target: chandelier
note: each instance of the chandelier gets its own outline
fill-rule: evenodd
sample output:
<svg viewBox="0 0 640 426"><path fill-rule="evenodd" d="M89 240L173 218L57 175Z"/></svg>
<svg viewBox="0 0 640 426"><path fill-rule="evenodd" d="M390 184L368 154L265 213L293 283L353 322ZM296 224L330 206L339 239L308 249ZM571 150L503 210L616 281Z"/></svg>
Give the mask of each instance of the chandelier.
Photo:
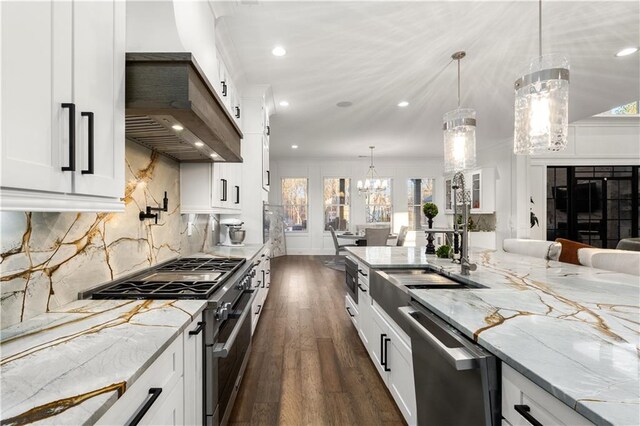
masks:
<svg viewBox="0 0 640 426"><path fill-rule="evenodd" d="M373 157L373 151L375 148L375 146L370 146L369 148L371 151L370 157L371 159L369 169L366 175L364 180L358 180L357 184L357 188L360 195L366 195L377 192L381 192L387 189L387 181L384 179L380 179L375 169Z"/></svg>
<svg viewBox="0 0 640 426"><path fill-rule="evenodd" d="M539 57L531 61L514 84L515 96L514 154L539 154L547 152L560 151L566 148L567 143L568 125L569 65L568 59L561 55L542 55L542 0L539 0Z"/></svg>
<svg viewBox="0 0 640 426"><path fill-rule="evenodd" d="M452 54L452 60L457 60L458 72L457 88L458 90L458 103L457 108L444 114L443 119L444 141L444 170L445 174L451 174L471 168L475 166L476 158L475 138L476 120L476 114L474 109L460 107L460 60L467 55L463 50Z"/></svg>

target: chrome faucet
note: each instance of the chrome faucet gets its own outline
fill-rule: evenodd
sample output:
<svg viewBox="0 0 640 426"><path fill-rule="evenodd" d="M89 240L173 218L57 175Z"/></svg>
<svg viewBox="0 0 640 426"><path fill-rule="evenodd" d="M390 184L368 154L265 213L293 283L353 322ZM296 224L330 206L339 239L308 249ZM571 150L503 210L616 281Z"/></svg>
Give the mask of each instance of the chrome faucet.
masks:
<svg viewBox="0 0 640 426"><path fill-rule="evenodd" d="M462 202L463 213L462 236L461 253L460 257L461 273L463 275L470 275L470 271L476 271L477 265L470 262L468 252L469 244L468 240L469 234L468 228L469 214L469 207L470 197L465 188L465 179L462 172L457 172L452 179L452 187L454 190L454 229L456 229L456 236L458 232L457 217L457 206L458 202L457 193L458 187L461 191L460 198Z"/></svg>

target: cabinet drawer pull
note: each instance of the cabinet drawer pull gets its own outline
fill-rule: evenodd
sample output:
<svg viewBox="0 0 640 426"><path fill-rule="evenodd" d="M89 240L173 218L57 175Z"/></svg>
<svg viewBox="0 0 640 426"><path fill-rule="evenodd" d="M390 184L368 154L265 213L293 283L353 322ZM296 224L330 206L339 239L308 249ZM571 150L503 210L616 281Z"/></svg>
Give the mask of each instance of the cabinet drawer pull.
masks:
<svg viewBox="0 0 640 426"><path fill-rule="evenodd" d="M225 80L221 81L222 89L222 94L225 98L227 95L227 85Z"/></svg>
<svg viewBox="0 0 640 426"><path fill-rule="evenodd" d="M348 307L346 307L346 310L350 317L355 317L355 315L351 313L350 308Z"/></svg>
<svg viewBox="0 0 640 426"><path fill-rule="evenodd" d="M360 284L358 284L358 288L365 293L367 292L365 288Z"/></svg>
<svg viewBox="0 0 640 426"><path fill-rule="evenodd" d="M241 115L240 108L241 107L236 106L235 109L235 117L239 119Z"/></svg>
<svg viewBox="0 0 640 426"><path fill-rule="evenodd" d="M205 325L205 322L198 322L196 328L190 331L189 330L189 335L198 335L203 329Z"/></svg>
<svg viewBox="0 0 640 426"><path fill-rule="evenodd" d="M235 204L240 204L240 187L236 185L235 187L236 191L236 199Z"/></svg>
<svg viewBox="0 0 640 426"><path fill-rule="evenodd" d="M94 112L81 112L81 116L88 117L88 169L81 171L81 174L94 174Z"/></svg>
<svg viewBox="0 0 640 426"><path fill-rule="evenodd" d="M258 309L255 313L255 315L259 315L261 311L262 307L262 305L257 305Z"/></svg>
<svg viewBox="0 0 640 426"><path fill-rule="evenodd" d="M76 135L75 120L76 108L75 104L71 103L61 103L62 108L69 108L69 157L68 159L69 165L61 168L62 171L75 171L75 149Z"/></svg>
<svg viewBox="0 0 640 426"><path fill-rule="evenodd" d="M270 186L270 171L267 170L266 172L267 174L267 181L266 185L269 186Z"/></svg>
<svg viewBox="0 0 640 426"><path fill-rule="evenodd" d="M227 201L227 180L225 179L221 179L222 187L222 196L220 200L220 201L224 202Z"/></svg>
<svg viewBox="0 0 640 426"><path fill-rule="evenodd" d="M365 273L364 273L362 269L358 269L358 272L365 277L369 275Z"/></svg>
<svg viewBox="0 0 640 426"><path fill-rule="evenodd" d="M147 399L143 405L137 412L128 425L131 426L135 426L139 424L139 423L160 395L162 392L162 388L150 388L149 393L150 397Z"/></svg>
<svg viewBox="0 0 640 426"><path fill-rule="evenodd" d="M514 405L514 409L533 426L544 426L537 419L530 414L530 407L527 405Z"/></svg>
<svg viewBox="0 0 640 426"><path fill-rule="evenodd" d="M389 372L392 370L388 367L388 361L387 357L388 353L388 348L387 343L389 343L391 339L387 337L387 334L382 334L381 337L381 363L384 368L384 371Z"/></svg>

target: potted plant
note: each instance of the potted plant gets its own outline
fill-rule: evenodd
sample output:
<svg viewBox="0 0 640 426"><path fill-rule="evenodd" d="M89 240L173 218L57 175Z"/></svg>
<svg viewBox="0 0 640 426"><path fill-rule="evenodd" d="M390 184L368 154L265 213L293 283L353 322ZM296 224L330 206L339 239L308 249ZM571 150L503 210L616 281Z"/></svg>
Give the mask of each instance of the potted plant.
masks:
<svg viewBox="0 0 640 426"><path fill-rule="evenodd" d="M428 220L428 225L429 229L432 229L433 222L433 218L438 215L438 208L436 204L429 202L423 204L422 209L424 214ZM435 254L435 247L433 244L434 237L432 232L426 231L428 244L427 245L425 253L428 254Z"/></svg>
<svg viewBox="0 0 640 426"><path fill-rule="evenodd" d="M451 248L451 246L447 245L441 245L436 251L436 256L439 258L448 258L450 254Z"/></svg>

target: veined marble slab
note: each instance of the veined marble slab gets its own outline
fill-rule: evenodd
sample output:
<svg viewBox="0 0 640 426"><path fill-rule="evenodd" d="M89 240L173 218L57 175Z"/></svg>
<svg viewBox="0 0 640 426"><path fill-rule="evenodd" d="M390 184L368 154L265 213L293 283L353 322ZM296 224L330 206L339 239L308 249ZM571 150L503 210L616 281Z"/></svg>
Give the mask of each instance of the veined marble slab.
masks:
<svg viewBox="0 0 640 426"><path fill-rule="evenodd" d="M209 248L203 252L195 254L196 256L200 254L228 257L238 257L245 258L248 260L256 256L264 246L264 244L250 244L252 245L239 246L214 246Z"/></svg>
<svg viewBox="0 0 640 426"><path fill-rule="evenodd" d="M635 276L501 252L472 250L471 259L478 263L478 270L465 277L459 275L460 267L449 260L422 255L424 248L349 248L354 255L374 268L423 266L440 271L456 279L488 287L483 289L437 290L409 290L415 299L563 402L595 424L640 425L640 279Z"/></svg>
<svg viewBox="0 0 640 426"><path fill-rule="evenodd" d="M80 300L0 331L0 350L1 420L3 425L35 423L79 425L96 422L186 327L206 306L207 300Z"/></svg>

